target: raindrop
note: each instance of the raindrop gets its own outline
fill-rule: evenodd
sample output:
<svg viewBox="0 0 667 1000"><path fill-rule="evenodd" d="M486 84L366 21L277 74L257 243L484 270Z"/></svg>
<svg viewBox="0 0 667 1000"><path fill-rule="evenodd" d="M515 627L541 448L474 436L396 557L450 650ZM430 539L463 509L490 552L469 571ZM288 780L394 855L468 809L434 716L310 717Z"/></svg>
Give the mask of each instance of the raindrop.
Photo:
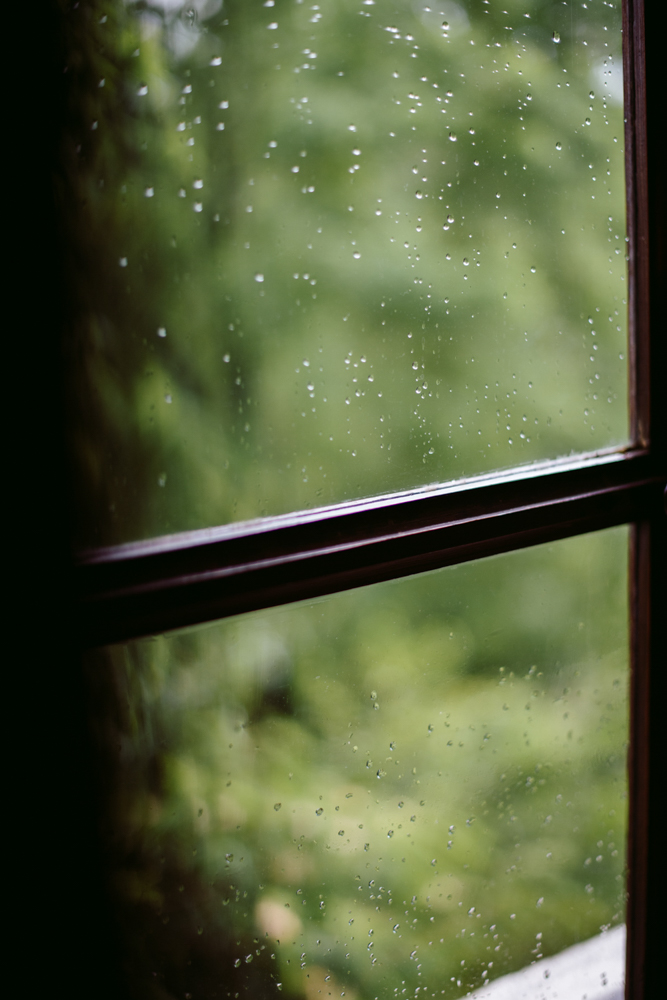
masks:
<svg viewBox="0 0 667 1000"><path fill-rule="evenodd" d="M198 213L202 212L203 208L203 203L201 202L195 202L193 206L193 210Z"/></svg>
<svg viewBox="0 0 667 1000"><path fill-rule="evenodd" d="M219 56L215 56L211 58L210 63L211 66L220 66L222 63L222 58Z"/></svg>
<svg viewBox="0 0 667 1000"><path fill-rule="evenodd" d="M259 283L262 283L264 280L264 276L262 273L258 272L254 274L254 280Z"/></svg>
<svg viewBox="0 0 667 1000"><path fill-rule="evenodd" d="M148 92L148 86L145 84L141 84L138 89L137 91L137 95L140 96L146 96Z"/></svg>
<svg viewBox="0 0 667 1000"><path fill-rule="evenodd" d="M322 807L318 807L320 808L316 809L316 815L320 816L321 815L323 814L323 809Z"/></svg>
<svg viewBox="0 0 667 1000"><path fill-rule="evenodd" d="M278 802L274 804L274 807L273 807L276 812L280 811L281 807L281 803L279 802Z"/></svg>
<svg viewBox="0 0 667 1000"><path fill-rule="evenodd" d="M225 354L224 356L223 354L223 362L228 363L229 363L230 359L230 355L229 354Z"/></svg>
<svg viewBox="0 0 667 1000"><path fill-rule="evenodd" d="M278 28L278 23L276 22L272 22L267 25L268 30L274 30Z"/></svg>
<svg viewBox="0 0 667 1000"><path fill-rule="evenodd" d="M449 136L450 141L455 142L457 141L457 137L455 133L451 132L450 131Z"/></svg>
<svg viewBox="0 0 667 1000"><path fill-rule="evenodd" d="M447 217L447 221L450 225L454 223L454 218L452 215L448 215Z"/></svg>
<svg viewBox="0 0 667 1000"><path fill-rule="evenodd" d="M147 187L144 192L144 196L147 198L152 198L154 195L154 188L152 187Z"/></svg>
<svg viewBox="0 0 667 1000"><path fill-rule="evenodd" d="M119 260L119 265L123 268L127 266L128 262L128 261L127 257L121 257Z"/></svg>
<svg viewBox="0 0 667 1000"><path fill-rule="evenodd" d="M468 266L469 265L469 261L467 258L463 258L463 264L464 266Z"/></svg>
<svg viewBox="0 0 667 1000"><path fill-rule="evenodd" d="M166 328L162 327L159 327L157 331L157 335L161 338L166 338L167 334Z"/></svg>
<svg viewBox="0 0 667 1000"><path fill-rule="evenodd" d="M343 836L345 832L342 828L341 830L338 831L338 835L341 836Z"/></svg>
<svg viewBox="0 0 667 1000"><path fill-rule="evenodd" d="M561 39L560 35L558 32L554 31L552 35L552 39L554 43L560 43Z"/></svg>
<svg viewBox="0 0 667 1000"><path fill-rule="evenodd" d="M201 179L195 179L192 185L194 189L202 189L203 187L203 180Z"/></svg>
<svg viewBox="0 0 667 1000"><path fill-rule="evenodd" d="M562 149L562 145L561 142L557 142L556 145L556 149L560 151Z"/></svg>

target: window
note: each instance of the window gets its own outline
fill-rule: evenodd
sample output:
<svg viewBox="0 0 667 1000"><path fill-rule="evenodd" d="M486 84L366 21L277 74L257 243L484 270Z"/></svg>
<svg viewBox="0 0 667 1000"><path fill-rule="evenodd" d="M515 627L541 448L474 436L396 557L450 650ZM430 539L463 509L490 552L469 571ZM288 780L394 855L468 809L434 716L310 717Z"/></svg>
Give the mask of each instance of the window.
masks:
<svg viewBox="0 0 667 1000"><path fill-rule="evenodd" d="M664 517L661 498L664 487L664 407L657 387L655 330L658 308L654 288L662 232L656 206L662 206L658 174L647 160L643 88L644 58L643 13L628 5L626 14L627 135L627 167L631 193L628 216L630 243L631 394L633 403L631 446L601 455L489 475L449 487L344 503L328 509L298 513L255 522L95 550L77 563L77 640L92 645L114 642L377 583L627 523L635 524L632 570L633 678L628 933L628 996L647 996L658 966L657 932L647 926L647 915L661 863L655 840L658 821L649 810L657 768L652 761L659 752L655 665L661 663L664 637L658 594L664 575ZM93 931L88 939L97 958L104 952ZM73 795L65 799L71 816L77 816Z"/></svg>

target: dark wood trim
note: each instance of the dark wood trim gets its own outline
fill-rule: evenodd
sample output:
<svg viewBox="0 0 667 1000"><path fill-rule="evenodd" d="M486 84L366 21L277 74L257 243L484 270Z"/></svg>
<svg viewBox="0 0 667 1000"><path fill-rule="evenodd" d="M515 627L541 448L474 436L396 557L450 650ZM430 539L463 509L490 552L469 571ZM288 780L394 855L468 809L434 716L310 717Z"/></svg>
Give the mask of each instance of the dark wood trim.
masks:
<svg viewBox="0 0 667 1000"><path fill-rule="evenodd" d="M76 569L81 632L89 645L115 642L329 593L511 550L650 516L660 503L664 481L643 452L592 457L562 467L558 465L427 491L351 504L336 508L159 539L87 554Z"/></svg>
<svg viewBox="0 0 667 1000"><path fill-rule="evenodd" d="M664 994L664 889L667 875L664 845L664 708L667 691L667 525L664 500L661 512L636 526L631 563L631 648L632 664L631 731L629 760L628 929L626 956L626 1000L644 1000ZM655 462L664 463L667 456L667 402L665 388L667 349L665 334L665 188L663 79L664 75L663 6L641 0L626 0L624 19L626 59L628 135L632 134L633 154L626 167L633 191L627 219L632 219L630 291L636 402L633 415L635 439L646 443Z"/></svg>
<svg viewBox="0 0 667 1000"><path fill-rule="evenodd" d="M651 618L650 557L651 553L650 522L643 522L633 527L630 556L630 643L631 665L630 708L630 743L628 760L629 810L627 859L628 876L627 885L628 902L626 918L627 928L626 963L626 1000L645 997L646 924L647 926L649 769L650 675L650 646L649 641Z"/></svg>
<svg viewBox="0 0 667 1000"><path fill-rule="evenodd" d="M646 79L646 60L644 26L644 0L626 0L623 6L623 49L625 129L626 219L628 242L628 306L629 400L631 440L639 446L648 447L651 439L650 344L649 287L649 238Z"/></svg>

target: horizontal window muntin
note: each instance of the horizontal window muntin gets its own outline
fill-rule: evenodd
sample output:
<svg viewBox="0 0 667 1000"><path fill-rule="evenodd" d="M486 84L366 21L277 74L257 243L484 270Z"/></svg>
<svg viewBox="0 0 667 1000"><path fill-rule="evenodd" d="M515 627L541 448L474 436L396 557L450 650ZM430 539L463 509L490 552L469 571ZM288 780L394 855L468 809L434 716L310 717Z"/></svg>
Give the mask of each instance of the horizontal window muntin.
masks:
<svg viewBox="0 0 667 1000"><path fill-rule="evenodd" d="M660 509L662 487L659 469L644 450L593 456L469 482L245 524L176 535L83 554L77 568L81 623L87 643L114 641L332 592L621 523L640 520Z"/></svg>

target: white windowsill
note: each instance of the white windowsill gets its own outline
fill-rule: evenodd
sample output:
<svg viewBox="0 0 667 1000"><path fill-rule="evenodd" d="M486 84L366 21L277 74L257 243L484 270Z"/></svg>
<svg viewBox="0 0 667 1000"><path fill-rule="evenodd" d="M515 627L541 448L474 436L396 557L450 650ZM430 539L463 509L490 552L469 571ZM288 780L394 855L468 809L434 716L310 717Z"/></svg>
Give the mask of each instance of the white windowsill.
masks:
<svg viewBox="0 0 667 1000"><path fill-rule="evenodd" d="M582 943L573 946L558 954L542 960L519 971L502 977L466 994L466 1000L624 1000L624 984L626 928L622 925Z"/></svg>

